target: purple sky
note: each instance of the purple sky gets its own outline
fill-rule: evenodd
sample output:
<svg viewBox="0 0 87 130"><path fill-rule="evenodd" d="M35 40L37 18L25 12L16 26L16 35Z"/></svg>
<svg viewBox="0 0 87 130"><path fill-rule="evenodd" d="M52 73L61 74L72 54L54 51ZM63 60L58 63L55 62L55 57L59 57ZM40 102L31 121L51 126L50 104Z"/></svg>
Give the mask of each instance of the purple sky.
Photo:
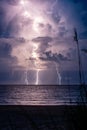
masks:
<svg viewBox="0 0 87 130"><path fill-rule="evenodd" d="M78 60L76 44L73 38L74 36L74 28L76 27L77 29L81 55L82 63L82 69L84 73L84 79L87 84L87 65L86 56L87 58L86 50L83 49L87 49L87 7L86 9L87 4L86 0L80 1L82 0L1 0L0 3L0 59L0 84L60 84L58 85L65 84L79 84L78 65Z"/></svg>

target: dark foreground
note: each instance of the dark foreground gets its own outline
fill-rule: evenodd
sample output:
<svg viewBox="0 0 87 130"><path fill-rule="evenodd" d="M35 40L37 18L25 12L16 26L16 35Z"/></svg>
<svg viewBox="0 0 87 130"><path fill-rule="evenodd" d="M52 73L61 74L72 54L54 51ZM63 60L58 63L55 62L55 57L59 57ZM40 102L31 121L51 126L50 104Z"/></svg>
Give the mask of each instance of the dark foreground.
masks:
<svg viewBox="0 0 87 130"><path fill-rule="evenodd" d="M87 108L83 106L11 106L7 105L9 106L0 106L0 130L86 130L87 128Z"/></svg>

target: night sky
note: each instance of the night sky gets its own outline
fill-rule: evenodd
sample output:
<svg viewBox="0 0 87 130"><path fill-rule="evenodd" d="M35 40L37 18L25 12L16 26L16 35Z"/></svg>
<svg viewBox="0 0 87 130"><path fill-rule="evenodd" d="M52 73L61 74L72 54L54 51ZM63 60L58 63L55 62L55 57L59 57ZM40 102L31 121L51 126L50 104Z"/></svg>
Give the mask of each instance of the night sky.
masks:
<svg viewBox="0 0 87 130"><path fill-rule="evenodd" d="M74 40L74 28L78 29L77 30L80 48L81 59L82 63L82 69L84 76L83 81L87 84L87 47L87 0L0 0L0 84L37 84L35 85L42 84L78 84L79 82L78 67L78 63L77 46Z"/></svg>

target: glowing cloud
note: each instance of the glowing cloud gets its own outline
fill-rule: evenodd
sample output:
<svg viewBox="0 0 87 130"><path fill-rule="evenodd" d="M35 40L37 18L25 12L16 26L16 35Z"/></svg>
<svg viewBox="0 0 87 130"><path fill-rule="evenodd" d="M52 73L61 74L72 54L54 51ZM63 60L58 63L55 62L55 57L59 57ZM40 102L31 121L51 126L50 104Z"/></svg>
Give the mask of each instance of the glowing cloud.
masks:
<svg viewBox="0 0 87 130"><path fill-rule="evenodd" d="M48 3L47 2L43 2L42 8L39 1L38 2L34 1L25 0L20 0L19 3L20 10L18 14L17 21L17 23L16 23L19 27L19 31L18 35L16 34L18 37L22 37L27 41L24 44L16 46L12 51L12 56L16 56L18 60L18 65L19 65L25 68L25 81L27 85L28 83L28 79L27 74L28 76L28 70L33 69L35 69L37 71L36 74L36 83L34 84L38 84L39 82L39 72L45 68L47 67L45 66L44 65L44 61L43 63L41 59L40 61L41 49L43 54L44 50L45 51L48 45L48 37L45 36L47 36L51 37L56 36L58 32L57 27L58 29L58 26L53 20L50 14L49 16L47 12ZM42 42L35 42L31 40L34 38L38 38L36 37L41 37ZM55 4L55 3L54 3L51 8L51 12L53 8ZM57 75L59 74L58 71L58 67L57 70ZM42 45L42 44L46 44L47 45ZM33 5L33 9L32 7ZM61 82L60 80L59 82Z"/></svg>
<svg viewBox="0 0 87 130"><path fill-rule="evenodd" d="M25 4L24 0L20 0L20 4L24 6Z"/></svg>
<svg viewBox="0 0 87 130"><path fill-rule="evenodd" d="M33 28L35 31L35 32L40 34L39 24L43 23L44 21L43 17L39 16L41 17L36 17L33 24Z"/></svg>

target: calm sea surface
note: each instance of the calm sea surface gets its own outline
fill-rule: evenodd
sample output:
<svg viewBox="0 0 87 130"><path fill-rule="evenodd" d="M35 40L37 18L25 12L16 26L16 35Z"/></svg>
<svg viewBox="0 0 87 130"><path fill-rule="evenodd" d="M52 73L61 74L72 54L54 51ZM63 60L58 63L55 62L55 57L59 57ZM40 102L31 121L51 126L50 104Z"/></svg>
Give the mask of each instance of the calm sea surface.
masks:
<svg viewBox="0 0 87 130"><path fill-rule="evenodd" d="M81 103L81 98L80 94L81 95L79 90L79 86L51 86L49 85L50 86L45 86L41 85L37 86L29 85L31 86L21 85L16 85L18 86L14 85L13 86L11 85L7 85L5 86L1 85L0 88L0 105L57 105L70 104L74 104ZM84 98L85 101L84 91L82 95Z"/></svg>

